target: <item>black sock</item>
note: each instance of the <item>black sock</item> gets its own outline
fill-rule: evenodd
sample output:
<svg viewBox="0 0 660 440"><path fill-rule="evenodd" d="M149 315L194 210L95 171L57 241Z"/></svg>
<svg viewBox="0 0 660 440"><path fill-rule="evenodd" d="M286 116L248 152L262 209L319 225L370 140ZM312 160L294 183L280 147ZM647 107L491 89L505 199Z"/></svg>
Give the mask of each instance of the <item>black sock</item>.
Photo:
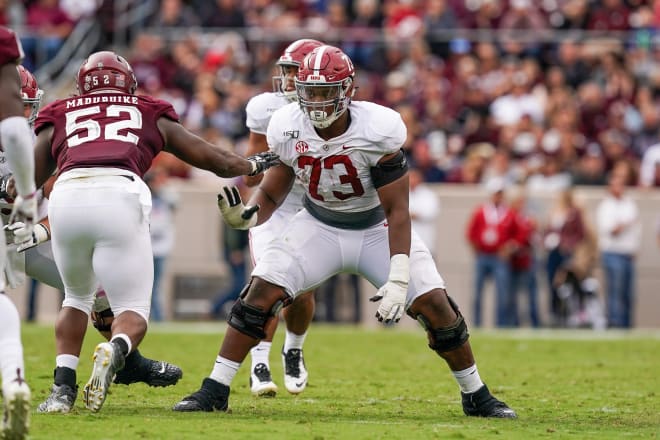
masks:
<svg viewBox="0 0 660 440"><path fill-rule="evenodd" d="M75 389L76 387L76 370L66 367L56 367L54 371L54 384L59 386L62 385L67 385Z"/></svg>
<svg viewBox="0 0 660 440"><path fill-rule="evenodd" d="M125 356L128 354L129 348L127 342L122 338L116 337L118 338L113 339L111 342L117 345Z"/></svg>

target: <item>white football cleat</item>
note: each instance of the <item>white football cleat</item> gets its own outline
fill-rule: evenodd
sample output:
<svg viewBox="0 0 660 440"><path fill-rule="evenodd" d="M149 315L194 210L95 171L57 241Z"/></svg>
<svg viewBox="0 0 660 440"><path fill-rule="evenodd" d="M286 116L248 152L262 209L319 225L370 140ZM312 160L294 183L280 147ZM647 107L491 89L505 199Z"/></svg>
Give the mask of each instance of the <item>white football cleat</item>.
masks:
<svg viewBox="0 0 660 440"><path fill-rule="evenodd" d="M3 387L4 405L4 411L2 435L1 439L8 440L22 440L27 438L29 425L30 403L31 395L30 390L26 382L20 377L10 382Z"/></svg>
<svg viewBox="0 0 660 440"><path fill-rule="evenodd" d="M105 342L97 345L93 357L94 364L92 374L89 380L83 390L83 400L86 407L94 412L98 412L102 407L106 398L108 390L115 377L116 372L124 367L125 357L120 350L119 346L110 342Z"/></svg>
<svg viewBox="0 0 660 440"><path fill-rule="evenodd" d="M272 380L271 372L266 364L262 363L258 363L251 372L250 379L250 383L251 393L256 397L275 397L277 392L278 387Z"/></svg>
<svg viewBox="0 0 660 440"><path fill-rule="evenodd" d="M302 349L290 349L285 353L283 350L282 354L283 364L285 373L284 378L285 386L288 392L292 394L299 394L306 388L308 380L308 373L305 366Z"/></svg>

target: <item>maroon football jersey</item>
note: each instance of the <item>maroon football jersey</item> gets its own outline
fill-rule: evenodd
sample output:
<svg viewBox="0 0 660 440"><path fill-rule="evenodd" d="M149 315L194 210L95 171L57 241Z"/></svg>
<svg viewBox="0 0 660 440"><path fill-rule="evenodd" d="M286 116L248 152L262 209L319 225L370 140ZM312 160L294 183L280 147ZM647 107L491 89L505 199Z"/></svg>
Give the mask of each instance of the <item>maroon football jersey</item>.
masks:
<svg viewBox="0 0 660 440"><path fill-rule="evenodd" d="M174 121L180 120L170 103L147 96L139 96L122 93L100 93L83 95L56 101L40 110L35 125L36 134L51 124L54 128L51 146L51 155L55 158L60 173L73 168L112 167L130 170L142 177L148 169L153 159L164 147L164 140L157 126L158 118L165 117Z"/></svg>
<svg viewBox="0 0 660 440"><path fill-rule="evenodd" d="M12 30L0 25L0 65L4 65L9 63L16 64L20 63L24 56L21 44L16 35Z"/></svg>

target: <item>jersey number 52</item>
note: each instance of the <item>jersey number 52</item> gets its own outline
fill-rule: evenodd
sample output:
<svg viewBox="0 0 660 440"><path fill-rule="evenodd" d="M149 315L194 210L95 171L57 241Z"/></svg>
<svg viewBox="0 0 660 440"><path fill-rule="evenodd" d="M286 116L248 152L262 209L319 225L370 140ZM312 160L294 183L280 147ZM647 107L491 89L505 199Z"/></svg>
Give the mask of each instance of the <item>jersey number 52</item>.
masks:
<svg viewBox="0 0 660 440"><path fill-rule="evenodd" d="M124 114L128 115L129 119L123 119L112 122L104 122L104 128L98 121L93 118L85 118L101 114L101 109L99 105L72 111L66 113L66 131L68 147L75 147L82 144L93 141L101 137L105 140L114 140L136 144L138 143L139 137L128 129L142 129L142 114L136 107L120 105L109 105L105 110L105 117L110 119L114 118L118 118ZM127 130L124 135L119 132L123 130ZM79 131L84 129L84 133Z"/></svg>

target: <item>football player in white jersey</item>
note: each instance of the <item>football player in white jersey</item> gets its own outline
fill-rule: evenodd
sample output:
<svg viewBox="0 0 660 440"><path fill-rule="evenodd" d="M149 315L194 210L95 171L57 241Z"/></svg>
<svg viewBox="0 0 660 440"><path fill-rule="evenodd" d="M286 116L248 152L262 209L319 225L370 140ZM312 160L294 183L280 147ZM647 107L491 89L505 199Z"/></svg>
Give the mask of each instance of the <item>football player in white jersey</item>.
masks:
<svg viewBox="0 0 660 440"><path fill-rule="evenodd" d="M247 156L267 151L268 147L266 136L267 128L272 115L278 109L297 100L294 80L300 64L306 55L324 43L311 39L301 39L293 42L285 50L276 63L280 70L280 75L273 79L273 92L262 93L250 99L246 108L247 117L246 124L250 130ZM303 355L303 345L308 328L313 318L315 304L312 290L298 295L291 305L283 310L286 326L286 335L282 353L285 388L292 394L302 393L307 384L308 376ZM282 232L292 217L301 209L304 190L301 184L296 183L283 203L278 208L267 222L250 230L250 247L253 263L258 262L264 253L268 243ZM272 397L276 395L277 387L272 379L269 363L269 354L279 318L275 316L269 323L265 338L251 350L252 363L250 381L252 395ZM253 187L261 183L262 175L253 177L245 176L244 180L249 187Z"/></svg>
<svg viewBox="0 0 660 440"><path fill-rule="evenodd" d="M48 199L43 196L42 188L37 193L37 218L41 219L34 227L30 234L22 222L13 223L6 231L8 242L7 262L4 272L8 284L14 288L23 283L26 275L63 292L64 287L53 257L50 240L50 227L47 216ZM114 383L126 384L143 382L150 386L168 386L176 384L182 376L182 371L178 366L165 362L145 358L136 350L125 359L128 367L118 372ZM36 409L40 412L69 412L76 399L76 388L73 369L65 367L71 360L66 357L56 360L55 381L50 397ZM44 92L39 87L34 75L23 66L19 65L18 69L26 117L31 127L34 122L41 104ZM113 315L104 292L100 287L94 305L93 324L107 340L110 336L110 331ZM3 222L7 223L13 204L13 199L6 191L13 192L11 171L6 161L0 159L0 208ZM4 158L4 153L0 152L0 158Z"/></svg>
<svg viewBox="0 0 660 440"><path fill-rule="evenodd" d="M444 282L428 249L412 229L408 203L409 186L406 160L401 148L406 136L405 126L398 112L369 102L350 102L354 92L354 68L350 59L337 47L320 46L306 57L300 67L296 81L298 104L290 104L273 113L267 135L269 145L283 163L266 175L246 207L233 187L227 188L218 203L224 218L231 227L246 229L263 223L284 199L296 177L305 184L304 209L295 215L281 234L271 242L255 268L248 289L235 304L228 320L229 326L210 376L204 379L200 390L186 397L174 406L174 411L209 411L227 409L231 382L250 348L265 336L265 329L274 314L299 294L315 287L338 272L357 272L379 288L372 301L381 301L375 317L386 323L398 323L404 312L421 323L427 332L430 347L446 361L460 387L464 413L469 416L516 418L515 411L493 396L480 378L468 339L467 326L455 302L446 294Z"/></svg>
<svg viewBox="0 0 660 440"><path fill-rule="evenodd" d="M23 112L23 104L20 93L20 79L16 67L21 61L24 55L20 41L15 32L0 25L0 107L0 140L2 144L3 158L16 173L15 182L18 195L10 211L12 220L26 222L28 230L32 228L37 215L34 157L32 153L30 129ZM25 380L25 372L19 313L11 299L5 293L5 280L2 274L7 258L6 242L4 235L0 240L0 375L2 379L3 410L2 425L0 429L0 439L22 439L27 437L29 420L31 391Z"/></svg>

